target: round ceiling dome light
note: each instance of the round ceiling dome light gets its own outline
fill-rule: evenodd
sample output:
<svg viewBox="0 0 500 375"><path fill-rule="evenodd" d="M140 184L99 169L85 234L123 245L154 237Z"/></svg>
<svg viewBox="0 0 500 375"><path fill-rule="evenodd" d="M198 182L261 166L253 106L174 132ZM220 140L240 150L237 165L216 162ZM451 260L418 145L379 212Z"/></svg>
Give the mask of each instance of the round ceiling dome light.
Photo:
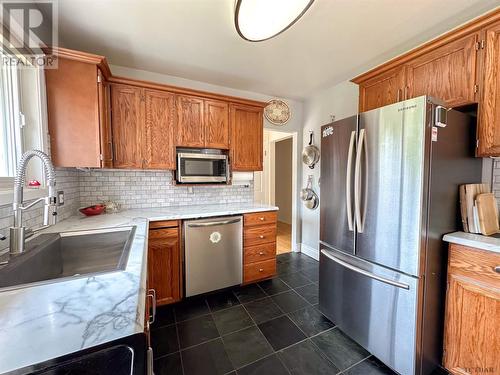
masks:
<svg viewBox="0 0 500 375"><path fill-rule="evenodd" d="M236 0L235 15L235 25L238 33L244 40L255 42L267 40L278 35L286 30L299 20L312 4L314 0Z"/></svg>

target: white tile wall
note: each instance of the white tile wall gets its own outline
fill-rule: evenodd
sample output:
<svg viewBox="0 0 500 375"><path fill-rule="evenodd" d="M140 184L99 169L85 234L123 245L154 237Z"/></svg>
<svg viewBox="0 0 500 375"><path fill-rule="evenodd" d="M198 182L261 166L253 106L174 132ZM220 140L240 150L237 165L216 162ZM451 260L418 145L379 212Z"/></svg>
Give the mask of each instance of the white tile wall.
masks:
<svg viewBox="0 0 500 375"><path fill-rule="evenodd" d="M58 220L62 220L74 214L79 206L79 187L78 183L79 179L79 173L77 170L67 169L57 169L56 172L57 184L57 188L64 191L65 195L65 204L58 209ZM8 240L0 241L0 253L8 247L9 227L13 225L13 213L11 205L0 206L0 234L6 236ZM43 209L41 205L37 205L23 213L23 220L26 227L37 227L42 225L43 215Z"/></svg>
<svg viewBox="0 0 500 375"><path fill-rule="evenodd" d="M59 221L77 213L78 208L110 200L117 202L122 209L135 208L162 207L181 205L212 204L247 203L253 202L253 182L245 186L195 186L190 193L187 187L175 186L172 182L172 173L168 171L130 171L102 170L80 171L73 169L56 169L57 187L65 192L65 205L59 208ZM13 214L11 205L0 206L0 233L8 237L9 233L9 227L13 225ZM23 217L26 227L39 227L42 223L43 211L41 205L24 212ZM0 242L0 253L8 247L8 239Z"/></svg>
<svg viewBox="0 0 500 375"><path fill-rule="evenodd" d="M181 205L237 203L249 203L253 201L253 185L243 186L194 186L191 194L187 187L172 185L172 173L168 171L127 171L105 170L93 170L89 172L80 172L79 180L80 196L80 204L84 206L109 200L117 202L121 208L136 208L163 207Z"/></svg>
<svg viewBox="0 0 500 375"><path fill-rule="evenodd" d="M500 207L500 161L495 160L493 164L492 183L492 191L495 195L498 201Z"/></svg>

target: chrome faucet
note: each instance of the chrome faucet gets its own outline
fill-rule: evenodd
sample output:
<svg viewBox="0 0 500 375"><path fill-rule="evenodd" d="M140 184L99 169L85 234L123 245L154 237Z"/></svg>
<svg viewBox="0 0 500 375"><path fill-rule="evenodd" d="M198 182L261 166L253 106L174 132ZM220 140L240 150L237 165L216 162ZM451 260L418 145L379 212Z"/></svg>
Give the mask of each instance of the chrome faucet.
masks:
<svg viewBox="0 0 500 375"><path fill-rule="evenodd" d="M41 151L37 150L32 150L24 153L18 165L14 182L14 199L13 203L14 219L14 225L10 229L10 255L16 255L24 252L25 246L25 240L38 231L56 223L57 213L57 207L62 204L58 196L63 192L58 193L56 190L56 177L54 167L48 155ZM23 207L23 189L25 184L26 174L26 169L29 161L36 156L41 160L44 168L48 189L48 196L40 198ZM23 211L32 207L40 202L44 202L44 211L43 226L37 229L26 229L22 224L22 215Z"/></svg>

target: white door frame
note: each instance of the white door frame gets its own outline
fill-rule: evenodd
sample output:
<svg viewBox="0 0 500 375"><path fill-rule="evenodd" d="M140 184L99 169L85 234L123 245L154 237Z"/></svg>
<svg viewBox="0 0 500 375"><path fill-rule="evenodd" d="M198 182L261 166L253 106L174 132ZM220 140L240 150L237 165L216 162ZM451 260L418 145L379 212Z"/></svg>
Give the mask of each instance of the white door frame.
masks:
<svg viewBox="0 0 500 375"><path fill-rule="evenodd" d="M298 213L300 209L298 197L298 168L300 167L298 164L298 132L284 132L264 129L272 132L272 137L269 137L269 168L270 170L268 183L269 187L270 204L275 205L275 146L277 142L287 139L292 139L292 211L291 244L292 248L291 250L296 252L300 251L300 246L298 243L298 237L297 230L299 227L299 220Z"/></svg>

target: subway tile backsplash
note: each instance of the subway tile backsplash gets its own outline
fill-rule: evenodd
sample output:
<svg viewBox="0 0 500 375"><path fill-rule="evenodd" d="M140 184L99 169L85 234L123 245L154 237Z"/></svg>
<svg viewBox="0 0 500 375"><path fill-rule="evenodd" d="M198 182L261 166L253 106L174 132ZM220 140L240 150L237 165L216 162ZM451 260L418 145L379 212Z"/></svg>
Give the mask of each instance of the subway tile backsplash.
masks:
<svg viewBox="0 0 500 375"><path fill-rule="evenodd" d="M57 188L64 191L65 195L65 204L58 208L58 220L63 220L76 213L79 206L79 171L72 169L56 169ZM12 205L8 205L0 206L0 234L6 236L8 240L0 241L0 252L8 248L9 244L9 229L13 224L13 216ZM23 221L26 227L31 228L35 228L42 225L43 217L43 209L41 203L23 213Z"/></svg>
<svg viewBox="0 0 500 375"><path fill-rule="evenodd" d="M128 171L106 170L92 170L88 172L80 172L79 178L80 198L80 204L84 206L110 200L117 202L121 208L138 208L161 207L184 205L240 203L249 203L253 201L253 187L251 183L247 186L194 186L191 193L186 186L175 186L172 181L172 171Z"/></svg>
<svg viewBox="0 0 500 375"><path fill-rule="evenodd" d="M118 203L121 209L161 207L184 205L246 203L253 203L253 182L240 186L193 186L190 192L189 187L173 185L171 171L149 171L97 170L83 171L72 169L56 169L57 187L65 192L65 205L59 208L59 221L78 213L78 208L107 201L114 201ZM0 206L0 233L8 237L9 228L13 223L13 214L11 205ZM24 212L23 216L26 227L37 227L42 224L43 212L41 205ZM0 253L8 247L8 239L0 242Z"/></svg>

